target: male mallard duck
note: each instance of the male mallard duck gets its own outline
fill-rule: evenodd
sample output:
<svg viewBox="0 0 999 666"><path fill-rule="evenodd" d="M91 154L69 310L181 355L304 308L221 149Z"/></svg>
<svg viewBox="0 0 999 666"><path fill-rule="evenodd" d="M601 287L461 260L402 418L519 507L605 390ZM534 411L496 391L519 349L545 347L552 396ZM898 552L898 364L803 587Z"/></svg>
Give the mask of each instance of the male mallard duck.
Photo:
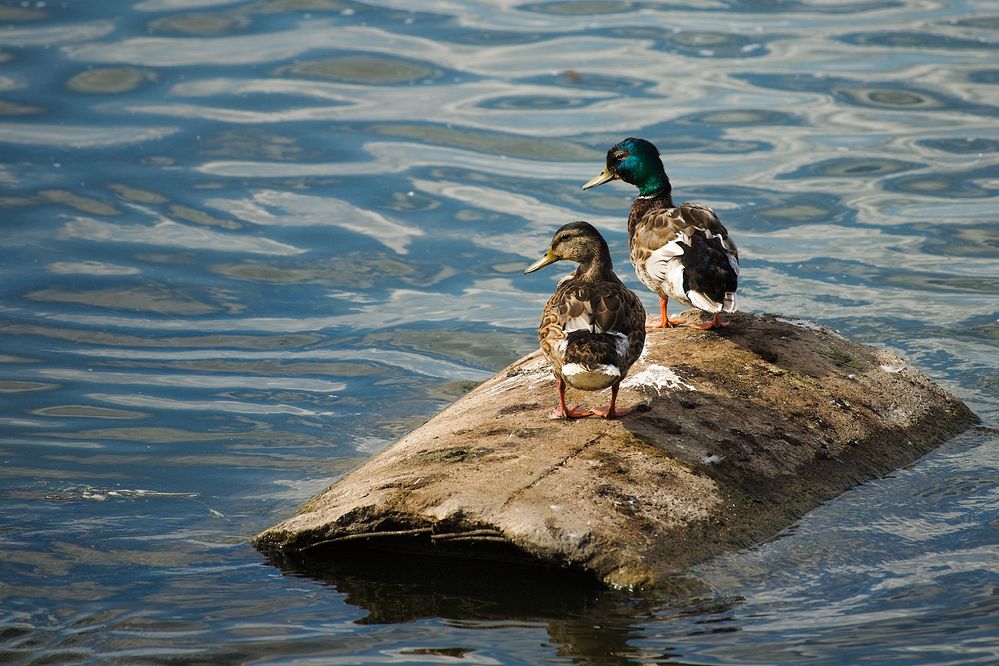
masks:
<svg viewBox="0 0 999 666"><path fill-rule="evenodd" d="M683 321L669 319L666 310L668 297L714 314L710 321L695 327L705 329L728 326L720 320L720 311L732 312L736 310L735 296L739 271L738 252L726 229L711 208L686 202L676 207L671 196L671 185L655 145L641 138L628 138L612 147L607 154L605 170L582 186L584 190L618 179L636 186L640 193L633 203L628 220L630 258L640 280L660 297L661 327L677 325Z"/></svg>
<svg viewBox="0 0 999 666"><path fill-rule="evenodd" d="M560 260L576 261L579 265L575 272L560 281L554 293L545 306L538 332L542 350L552 365L557 382L559 406L551 411L552 418L577 418L596 414L609 418L623 416L634 410L615 408L620 383L643 349L645 338L645 311L639 299L614 273L607 243L596 229L585 221L565 224L555 233L546 254L524 271L529 273ZM565 395L566 384L586 392L612 388L608 409L585 410L566 406Z"/></svg>

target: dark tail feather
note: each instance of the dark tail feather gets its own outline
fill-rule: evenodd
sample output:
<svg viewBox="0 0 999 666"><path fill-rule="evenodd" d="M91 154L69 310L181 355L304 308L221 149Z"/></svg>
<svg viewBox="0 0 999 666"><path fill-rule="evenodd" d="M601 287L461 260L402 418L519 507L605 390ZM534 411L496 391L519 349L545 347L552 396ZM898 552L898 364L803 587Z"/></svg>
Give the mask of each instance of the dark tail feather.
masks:
<svg viewBox="0 0 999 666"><path fill-rule="evenodd" d="M589 367L600 365L616 365L619 361L616 337L603 333L595 333L588 331L573 331L568 334L566 350L564 354L564 362L569 363L577 363Z"/></svg>
<svg viewBox="0 0 999 666"><path fill-rule="evenodd" d="M683 255L683 259L686 291L696 291L717 304L717 310L705 308L715 312L727 306L734 308L734 301L725 297L736 292L738 281L738 274L729 262L727 255L714 238L710 241L700 234L695 234L691 240L691 249Z"/></svg>

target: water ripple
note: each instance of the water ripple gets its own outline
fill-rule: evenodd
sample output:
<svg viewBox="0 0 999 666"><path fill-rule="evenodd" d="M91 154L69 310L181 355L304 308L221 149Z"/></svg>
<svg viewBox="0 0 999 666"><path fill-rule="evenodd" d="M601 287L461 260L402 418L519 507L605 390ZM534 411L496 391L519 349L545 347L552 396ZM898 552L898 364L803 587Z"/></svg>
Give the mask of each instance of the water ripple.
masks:
<svg viewBox="0 0 999 666"><path fill-rule="evenodd" d="M7 29L0 31L0 46L17 47L36 46L45 46L50 47L54 45L79 43L99 39L112 33L115 28L113 21L102 20L68 25L16 28L8 25Z"/></svg>
<svg viewBox="0 0 999 666"><path fill-rule="evenodd" d="M283 256L302 254L307 251L288 244L264 238L255 238L242 235L227 234L182 224L150 211L150 216L155 218L155 223L138 226L133 223L117 224L85 217L76 217L64 224L58 233L61 238L84 240L97 243L123 243L173 247L195 250L209 250Z"/></svg>
<svg viewBox="0 0 999 666"><path fill-rule="evenodd" d="M180 131L178 127L137 127L119 126L115 127L33 123L19 123L1 122L0 127L0 142L28 145L42 145L77 148L90 148L133 144L158 140Z"/></svg>
<svg viewBox="0 0 999 666"><path fill-rule="evenodd" d="M565 221L587 218L605 233L619 274L654 309L654 296L639 284L627 263L625 219L634 189L618 182L584 194L579 186L601 169L608 146L628 136L645 136L659 145L678 199L714 206L739 243L742 258L741 307L817 321L850 337L897 351L993 423L998 419L996 363L999 263L995 45L999 18L984 2L737 0L655 3L642 0L490 1L440 0L416 10L410 0L111 0L99 3L23 2L0 5L0 202L2 225L0 490L2 497L0 661L69 661L611 663L993 663L999 658L994 641L997 485L994 431L977 430L908 468L834 499L770 543L707 563L696 572L714 593L692 604L559 584L550 576L482 574L399 562L313 571L274 568L246 544L246 537L292 513L301 502L522 354L535 350L538 316L560 273L521 274Z"/></svg>
<svg viewBox="0 0 999 666"><path fill-rule="evenodd" d="M347 202L331 197L322 197L275 190L262 190L253 192L252 199L239 200L207 199L205 205L218 209L238 219L261 225L302 226L314 226L333 225L351 232L369 236L400 254L407 254L407 247L413 238L425 235L423 230L391 220L381 214L354 206Z"/></svg>
<svg viewBox="0 0 999 666"><path fill-rule="evenodd" d="M259 377L244 375L184 375L175 373L158 375L149 372L131 373L92 371L78 371L70 369L44 369L38 372L43 377L81 382L115 384L141 384L151 386L164 386L211 390L221 388L255 388L271 390L287 390L316 392L326 394L343 392L347 387L346 383L314 379L300 379L276 376ZM127 352L121 355L106 353L99 353L104 357L125 356L129 358L153 358L160 360L163 356L140 355Z"/></svg>
<svg viewBox="0 0 999 666"><path fill-rule="evenodd" d="M198 360L202 359L263 360L278 358L287 361L320 360L368 361L404 369L421 374L450 379L462 379L483 380L492 374L487 371L475 369L423 355L388 349L352 349L345 350L318 350L291 352L252 352L237 350L205 350L167 351L87 349L77 350L81 355L105 358L116 358L134 360ZM183 380L176 380L182 383L172 383L167 385L184 385Z"/></svg>

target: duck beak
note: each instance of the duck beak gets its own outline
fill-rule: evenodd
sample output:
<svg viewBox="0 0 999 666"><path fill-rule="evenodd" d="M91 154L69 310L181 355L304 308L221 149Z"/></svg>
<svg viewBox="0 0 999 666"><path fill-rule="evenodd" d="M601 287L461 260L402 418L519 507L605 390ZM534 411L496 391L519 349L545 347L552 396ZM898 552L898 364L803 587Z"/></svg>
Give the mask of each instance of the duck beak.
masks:
<svg viewBox="0 0 999 666"><path fill-rule="evenodd" d="M557 256L552 253L551 248L543 256L524 270L525 274L533 272L538 270L559 260Z"/></svg>
<svg viewBox="0 0 999 666"><path fill-rule="evenodd" d="M582 187L583 191L589 189L619 178L620 177L611 172L606 168L598 175L587 182Z"/></svg>

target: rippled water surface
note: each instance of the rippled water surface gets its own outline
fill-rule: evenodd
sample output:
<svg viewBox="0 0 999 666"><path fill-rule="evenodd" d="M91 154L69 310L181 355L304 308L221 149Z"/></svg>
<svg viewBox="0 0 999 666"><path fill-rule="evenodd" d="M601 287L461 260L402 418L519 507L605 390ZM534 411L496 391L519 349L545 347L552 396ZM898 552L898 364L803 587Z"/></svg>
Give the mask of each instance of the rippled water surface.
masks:
<svg viewBox="0 0 999 666"><path fill-rule="evenodd" d="M347 0L49 0L0 3L0 249L3 292L0 301L0 660L54 663L418 663L501 664L998 663L999 648L999 441L988 427L972 431L906 470L847 492L766 545L705 564L696 572L712 593L690 602L601 590L524 571L497 576L421 563L348 563L311 571L276 568L245 543L332 480L537 344L533 328L555 275L521 275L558 225L586 218L605 230L623 277L639 288L626 262L624 219L633 192L617 183L583 194L578 187L600 169L607 146L632 134L659 144L679 199L710 203L734 233L743 255L742 308L816 320L852 337L899 351L996 426L999 287L999 10L993 2L924 0L649 2L583 0L566 2Z"/></svg>

